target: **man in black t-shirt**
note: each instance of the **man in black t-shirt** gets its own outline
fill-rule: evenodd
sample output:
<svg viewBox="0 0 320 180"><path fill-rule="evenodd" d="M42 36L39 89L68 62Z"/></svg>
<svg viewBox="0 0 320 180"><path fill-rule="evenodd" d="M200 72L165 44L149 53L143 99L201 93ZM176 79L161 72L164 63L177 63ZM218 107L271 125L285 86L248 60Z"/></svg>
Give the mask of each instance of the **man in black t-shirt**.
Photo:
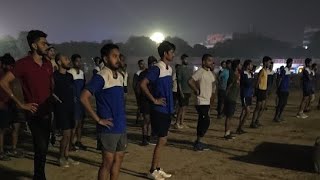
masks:
<svg viewBox="0 0 320 180"><path fill-rule="evenodd" d="M60 70L54 72L54 76L53 74L55 84L54 89L54 93L59 101L55 105L54 111L56 120L56 128L63 130L63 136L60 145L60 150L59 165L62 167L69 167L70 164L74 165L78 165L80 163L73 160L69 157L69 148L71 137L71 131L75 128L74 111L74 101L73 76L67 72L71 67L70 63L70 59L64 55L58 54L55 59L56 62Z"/></svg>

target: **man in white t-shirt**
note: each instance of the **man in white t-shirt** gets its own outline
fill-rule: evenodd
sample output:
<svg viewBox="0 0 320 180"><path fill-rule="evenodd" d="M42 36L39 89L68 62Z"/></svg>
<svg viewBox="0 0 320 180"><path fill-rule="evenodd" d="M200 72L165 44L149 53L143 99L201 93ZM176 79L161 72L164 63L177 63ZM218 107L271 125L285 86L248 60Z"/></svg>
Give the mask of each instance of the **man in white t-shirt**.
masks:
<svg viewBox="0 0 320 180"><path fill-rule="evenodd" d="M206 145L201 142L202 137L203 138L207 131L210 125L210 120L209 113L212 95L213 93L213 84L216 80L211 70L213 66L213 59L212 55L208 54L204 54L202 58L202 67L197 70L192 76L192 77L189 81L189 85L190 87L194 92L197 96L197 100L196 109L198 113L197 137L197 139L194 144L194 150L197 151L202 151L207 149Z"/></svg>

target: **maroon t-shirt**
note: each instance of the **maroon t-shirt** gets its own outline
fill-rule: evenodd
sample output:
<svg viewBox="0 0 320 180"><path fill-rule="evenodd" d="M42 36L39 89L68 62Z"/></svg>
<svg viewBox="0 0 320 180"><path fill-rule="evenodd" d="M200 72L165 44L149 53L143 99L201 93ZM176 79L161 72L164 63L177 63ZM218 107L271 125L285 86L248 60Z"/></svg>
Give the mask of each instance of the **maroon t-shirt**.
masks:
<svg viewBox="0 0 320 180"><path fill-rule="evenodd" d="M13 70L11 71L16 78L20 79L23 92L25 101L25 103L36 103L40 106L46 102L52 93L52 80L53 70L51 62L47 60L43 59L42 67L33 60L32 56L28 56L17 61Z"/></svg>

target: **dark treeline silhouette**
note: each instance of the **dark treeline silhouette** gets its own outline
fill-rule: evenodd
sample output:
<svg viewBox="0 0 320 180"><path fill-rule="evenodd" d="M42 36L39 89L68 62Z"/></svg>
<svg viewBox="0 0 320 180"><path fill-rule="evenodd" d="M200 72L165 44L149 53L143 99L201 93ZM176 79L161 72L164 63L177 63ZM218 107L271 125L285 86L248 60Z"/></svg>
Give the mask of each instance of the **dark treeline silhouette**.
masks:
<svg viewBox="0 0 320 180"><path fill-rule="evenodd" d="M178 37L167 37L166 39L176 45L177 49L176 54L179 55L186 53L194 57L199 57L206 53L216 54L215 56L223 58L230 58L234 57L241 58L260 58L267 54L268 55L275 58L284 58L291 57L295 58L314 57L320 57L320 32L317 32L311 40L311 43L308 50L306 50L301 47L294 47L291 43L276 40L261 34L253 33L235 33L233 39L220 43L216 44L216 46L212 48L208 48L200 44L196 44L192 47L184 40ZM132 36L124 43L117 43L120 47L122 53L128 56L141 57L146 57L150 55L157 55L157 45L155 42L151 41L149 37L141 36ZM70 55L77 53L81 54L82 57L90 58L99 55L99 49L105 44L113 40L104 40L100 42L77 42L73 41L69 42L65 42L58 44L54 44L57 50L65 54ZM4 36L0 38L0 55L8 52L17 58L25 56L29 49L26 40L26 36L27 32L21 32L17 38L10 36Z"/></svg>

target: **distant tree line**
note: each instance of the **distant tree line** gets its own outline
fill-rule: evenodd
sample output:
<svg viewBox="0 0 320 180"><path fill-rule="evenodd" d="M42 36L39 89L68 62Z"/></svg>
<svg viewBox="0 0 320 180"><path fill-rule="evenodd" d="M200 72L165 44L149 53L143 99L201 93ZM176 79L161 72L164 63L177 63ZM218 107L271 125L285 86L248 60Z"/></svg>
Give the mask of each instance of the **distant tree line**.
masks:
<svg viewBox="0 0 320 180"><path fill-rule="evenodd" d="M294 58L315 57L320 57L320 31L313 36L311 43L307 50L301 46L295 47L290 43L277 40L271 38L257 33L235 33L233 39L216 44L213 48L208 48L200 44L195 44L194 46L190 46L186 41L178 37L168 37L165 39L177 45L176 55L186 53L190 56L199 57L206 53L210 53L222 58L231 58L235 57L244 59L245 58L260 58L265 55L268 55L275 58L285 58L290 57ZM154 55L157 56L157 45L155 42L151 41L149 37L139 36L132 36L124 43L115 43L120 46L121 52L127 56L142 57L146 57L150 55ZM89 58L92 57L99 56L99 51L103 44L111 42L113 40L104 40L100 42L77 42L73 41L60 43L54 45L58 51L70 55L74 53L79 53L83 57ZM20 32L17 38L6 36L0 38L0 54L11 53L14 57L19 58L26 55L29 49L26 40L27 32Z"/></svg>

